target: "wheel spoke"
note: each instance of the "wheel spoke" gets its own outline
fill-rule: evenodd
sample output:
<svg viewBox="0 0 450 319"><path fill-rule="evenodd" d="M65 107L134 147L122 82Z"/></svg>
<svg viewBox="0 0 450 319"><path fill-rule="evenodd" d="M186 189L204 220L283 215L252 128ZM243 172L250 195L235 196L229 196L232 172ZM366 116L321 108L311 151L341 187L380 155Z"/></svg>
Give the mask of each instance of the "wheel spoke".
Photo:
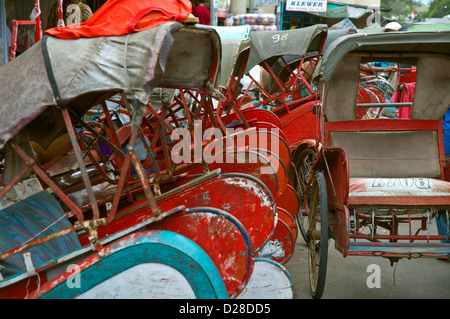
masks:
<svg viewBox="0 0 450 319"><path fill-rule="evenodd" d="M325 283L328 245L328 211L326 186L326 182L323 173L318 172L314 177L311 187L310 197L308 202L309 212L310 213L309 220L308 235L309 241L308 243L309 259L310 283L312 298L321 298Z"/></svg>

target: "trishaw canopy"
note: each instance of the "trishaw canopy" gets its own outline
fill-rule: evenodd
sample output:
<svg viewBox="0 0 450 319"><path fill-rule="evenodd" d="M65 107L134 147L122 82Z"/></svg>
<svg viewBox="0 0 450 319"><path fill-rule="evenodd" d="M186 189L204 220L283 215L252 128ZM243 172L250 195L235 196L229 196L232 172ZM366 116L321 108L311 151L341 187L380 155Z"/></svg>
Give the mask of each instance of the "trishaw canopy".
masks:
<svg viewBox="0 0 450 319"><path fill-rule="evenodd" d="M92 106L119 92L123 91L133 99L141 103L146 104L153 89L159 85L177 87L202 87L206 85L215 87L219 72L221 53L220 40L217 31L186 26L177 22L169 22L150 29L122 36L91 38L82 38L75 40L64 40L48 36L33 46L15 59L0 68L0 77L2 81L0 88L0 147L26 126L32 123L27 129L29 134L44 147L48 146L64 127L64 121L54 118L61 115L57 109L48 106L57 106L62 103L81 116Z"/></svg>
<svg viewBox="0 0 450 319"><path fill-rule="evenodd" d="M324 100L328 121L335 121L354 120L357 92L360 70L360 64L372 61L386 61L417 66L417 79L411 115L411 119L421 119L440 120L449 107L450 92L448 88L450 84L450 32L388 32L390 33L364 34L354 34L339 38L331 44L324 53L323 57L315 69L313 77L315 83L330 83L329 90ZM342 94L343 90L349 94Z"/></svg>
<svg viewBox="0 0 450 319"><path fill-rule="evenodd" d="M240 67L243 62L243 56L246 51L250 50L251 46L250 38L246 38L244 39L222 39L222 52L223 52L221 65L220 84L221 86L228 87L230 79L234 72Z"/></svg>
<svg viewBox="0 0 450 319"><path fill-rule="evenodd" d="M252 46L250 55L246 70L246 74L255 66L265 61L267 61L270 66L281 57L290 55L295 56L302 56L309 52L319 51L321 45L324 37L327 36L328 26L319 24L308 27L298 29L282 31L268 31L262 32L254 31L250 32L250 35Z"/></svg>

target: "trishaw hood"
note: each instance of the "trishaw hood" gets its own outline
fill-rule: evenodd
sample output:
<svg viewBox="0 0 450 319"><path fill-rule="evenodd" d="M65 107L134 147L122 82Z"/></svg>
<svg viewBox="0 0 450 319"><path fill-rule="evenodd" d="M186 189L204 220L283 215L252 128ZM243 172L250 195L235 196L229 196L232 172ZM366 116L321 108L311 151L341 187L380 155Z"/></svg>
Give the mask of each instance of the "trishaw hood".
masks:
<svg viewBox="0 0 450 319"><path fill-rule="evenodd" d="M450 32L388 32L390 33L354 34L339 38L330 44L314 71L313 80L324 92L322 100L329 121L337 121L354 120L357 91L360 78L360 64L372 61L390 62L417 66L417 72L414 93L414 98L411 110L410 119L435 120L442 119L449 106L450 92L448 88L450 84ZM347 94L342 94L343 90Z"/></svg>
<svg viewBox="0 0 450 319"><path fill-rule="evenodd" d="M213 30L209 30L186 27L177 22L169 22L150 29L122 36L118 36L64 40L47 36L15 59L0 68L0 77L2 81L0 88L0 147L26 126L34 135L34 140L39 140L44 149L59 134L64 127L60 112L54 107L63 103L81 117L89 108L122 91L138 102L146 104L153 89L159 85L188 87L215 86L220 63L215 63L213 58L220 59L221 53L219 35ZM60 103L55 96L59 95Z"/></svg>
<svg viewBox="0 0 450 319"><path fill-rule="evenodd" d="M326 38L328 27L325 25L321 24L298 29L282 31L264 31L266 32L252 31L250 35L252 46L249 59L246 70L246 74L255 66L267 60L270 66L271 65L282 56L290 55L297 56L302 56L309 52L319 51L321 45L325 36Z"/></svg>
<svg viewBox="0 0 450 319"><path fill-rule="evenodd" d="M326 83L330 80L337 66L344 56L351 52L366 52L370 51L380 53L384 52L425 53L437 53L450 54L450 32L413 32L409 33L399 32L388 32L384 33L358 33L338 38L329 45L325 51L322 58L316 68L313 77L315 82L321 81Z"/></svg>

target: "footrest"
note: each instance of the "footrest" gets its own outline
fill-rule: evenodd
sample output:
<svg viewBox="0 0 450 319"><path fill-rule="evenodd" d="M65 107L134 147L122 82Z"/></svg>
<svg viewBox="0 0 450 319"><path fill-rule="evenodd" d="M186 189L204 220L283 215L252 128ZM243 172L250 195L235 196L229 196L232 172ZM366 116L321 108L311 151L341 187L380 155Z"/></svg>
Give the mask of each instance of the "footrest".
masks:
<svg viewBox="0 0 450 319"><path fill-rule="evenodd" d="M396 257L394 256L403 257L410 257L414 258L421 257L426 257L441 258L450 257L450 244L446 243L359 243L351 242L348 251L348 255L366 255L373 256Z"/></svg>

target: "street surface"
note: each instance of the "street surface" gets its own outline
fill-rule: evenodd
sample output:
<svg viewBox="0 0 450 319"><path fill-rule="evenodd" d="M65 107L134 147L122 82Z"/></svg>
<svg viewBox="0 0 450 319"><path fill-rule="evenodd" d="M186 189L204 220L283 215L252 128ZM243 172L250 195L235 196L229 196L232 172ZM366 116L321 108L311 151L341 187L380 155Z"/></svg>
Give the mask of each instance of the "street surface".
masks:
<svg viewBox="0 0 450 319"><path fill-rule="evenodd" d="M450 262L431 258L405 259L400 259L398 263L391 266L389 259L378 257L354 256L343 257L341 253L335 249L333 240L329 241L327 275L324 293L321 299L450 299ZM298 299L311 299L309 284L308 249L299 233L294 253L291 259L285 266L294 280ZM379 265L380 281L380 288L369 288L367 282L369 277L369 285L374 285L372 278L374 273L372 264Z"/></svg>

